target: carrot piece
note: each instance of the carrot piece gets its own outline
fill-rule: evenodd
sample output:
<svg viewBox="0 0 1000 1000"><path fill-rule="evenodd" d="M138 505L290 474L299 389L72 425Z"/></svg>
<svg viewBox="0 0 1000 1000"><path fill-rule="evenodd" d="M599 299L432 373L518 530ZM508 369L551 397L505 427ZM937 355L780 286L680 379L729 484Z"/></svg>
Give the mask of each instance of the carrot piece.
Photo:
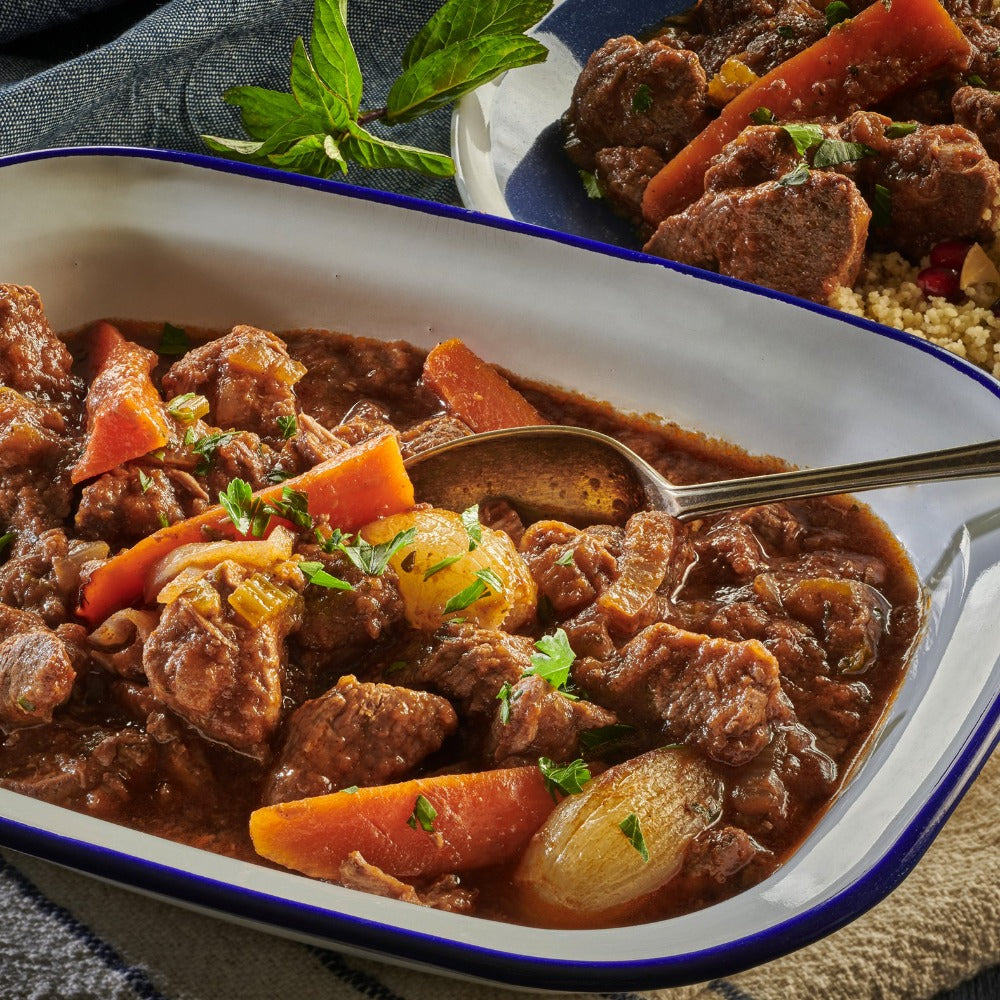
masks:
<svg viewBox="0 0 1000 1000"><path fill-rule="evenodd" d="M103 473L164 446L168 442L170 429L163 403L149 375L158 361L154 353L124 338L114 326L102 321L93 330L91 336L91 361L95 372L86 399L87 426L84 452L71 471L71 481L75 484Z"/></svg>
<svg viewBox="0 0 1000 1000"><path fill-rule="evenodd" d="M548 423L543 416L492 366L483 361L460 340L456 338L439 344L428 353L423 370L423 380L445 403L449 411L477 432L513 427Z"/></svg>
<svg viewBox="0 0 1000 1000"><path fill-rule="evenodd" d="M256 851L263 857L312 877L336 879L343 861L356 850L368 861L394 877L430 876L502 863L517 858L555 805L537 767L522 767L464 774L450 774L312 797L261 808L250 814L250 834ZM414 817L418 796L423 796L435 811L429 832Z"/></svg>
<svg viewBox="0 0 1000 1000"><path fill-rule="evenodd" d="M825 117L838 117L858 107L869 107L948 64L959 71L967 66L971 51L970 43L937 0L895 0L874 3L856 16L833 28L826 36L769 72L727 104L721 114L661 169L648 184L643 199L644 220L654 225L687 207L703 193L705 173L713 156L751 123L750 115L759 107L767 108L779 119L802 121Z"/></svg>
<svg viewBox="0 0 1000 1000"><path fill-rule="evenodd" d="M284 487L306 493L312 516L327 515L331 523L345 531L353 531L372 520L409 509L414 505L413 487L406 473L395 434L385 434L356 445L294 478L256 492L254 496L271 503L279 501ZM146 577L155 563L180 545L216 537L240 538L237 529L221 506L215 506L198 515L160 529L98 566L82 586L77 615L93 627L114 611L132 604L142 595Z"/></svg>

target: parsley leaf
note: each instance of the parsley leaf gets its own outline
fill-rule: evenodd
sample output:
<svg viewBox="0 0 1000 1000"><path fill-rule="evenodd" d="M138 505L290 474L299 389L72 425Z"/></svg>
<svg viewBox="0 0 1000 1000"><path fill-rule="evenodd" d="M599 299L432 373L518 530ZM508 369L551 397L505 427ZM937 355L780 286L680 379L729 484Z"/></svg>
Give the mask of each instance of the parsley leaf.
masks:
<svg viewBox="0 0 1000 1000"><path fill-rule="evenodd" d="M182 355L190 349L191 344L186 331L182 328L167 322L163 324L160 340L156 351L161 355Z"/></svg>
<svg viewBox="0 0 1000 1000"><path fill-rule="evenodd" d="M598 751L623 741L631 736L635 731L633 727L622 723L616 723L593 729L580 731L579 741L584 750L591 752Z"/></svg>
<svg viewBox="0 0 1000 1000"><path fill-rule="evenodd" d="M803 156L808 150L824 141L825 135L822 128L815 124L787 124L780 127L792 138L796 151Z"/></svg>
<svg viewBox="0 0 1000 1000"><path fill-rule="evenodd" d="M437 815L437 811L427 798L421 794L417 794L413 811L406 824L416 831L419 824L420 829L428 833L435 833L433 823Z"/></svg>
<svg viewBox="0 0 1000 1000"><path fill-rule="evenodd" d="M504 681L495 698L500 701L499 718L501 723L505 725L509 722L513 703L517 700L517 696L512 685L509 681Z"/></svg>
<svg viewBox="0 0 1000 1000"><path fill-rule="evenodd" d="M751 122L756 125L764 125L774 123L776 119L774 113L769 109L763 106L760 106L750 113L749 117Z"/></svg>
<svg viewBox="0 0 1000 1000"><path fill-rule="evenodd" d="M578 172L584 187L585 192L589 200L599 200L604 197L596 176L591 172L580 170Z"/></svg>
<svg viewBox="0 0 1000 1000"><path fill-rule="evenodd" d="M631 812L619 825L619 828L629 841L631 845L639 854L644 863L649 862L649 854L637 815Z"/></svg>
<svg viewBox="0 0 1000 1000"><path fill-rule="evenodd" d="M15 537L13 532L8 531L1 535L0 536L0 555L2 555L6 548L12 544Z"/></svg>
<svg viewBox="0 0 1000 1000"><path fill-rule="evenodd" d="M194 439L190 429L184 440L201 459L195 469L195 474L204 475L209 471L213 464L216 450L230 441L237 435L237 431L217 432Z"/></svg>
<svg viewBox="0 0 1000 1000"><path fill-rule="evenodd" d="M555 560L554 565L563 566L570 566L575 565L575 560L574 556L575 548L569 548Z"/></svg>
<svg viewBox="0 0 1000 1000"><path fill-rule="evenodd" d="M146 494L153 484L153 479L140 468L138 471L138 478L140 489L142 494Z"/></svg>
<svg viewBox="0 0 1000 1000"><path fill-rule="evenodd" d="M413 527L398 532L389 541L374 545L368 542L359 535L352 542L337 529L323 544L326 551L331 552L337 550L342 551L359 570L371 576L380 576L384 571L391 557L401 548L413 543L417 530Z"/></svg>
<svg viewBox="0 0 1000 1000"><path fill-rule="evenodd" d="M423 575L423 580L428 580L439 572L461 560L465 556L465 552L460 554L446 557L426 569Z"/></svg>
<svg viewBox="0 0 1000 1000"><path fill-rule="evenodd" d="M540 757L538 763L546 787L553 799L558 801L557 791L566 795L581 793L585 784L591 780L591 772L582 759L577 759L564 766L556 765L550 758Z"/></svg>
<svg viewBox="0 0 1000 1000"><path fill-rule="evenodd" d="M472 551L481 543L482 537L482 529L479 520L479 505L475 504L462 512L460 516L461 522L469 539L468 551Z"/></svg>
<svg viewBox="0 0 1000 1000"><path fill-rule="evenodd" d="M842 0L835 0L826 6L825 12L827 32L839 24L851 18L851 12L849 6Z"/></svg>
<svg viewBox="0 0 1000 1000"><path fill-rule="evenodd" d="M536 652L530 656L531 666L525 674L540 676L556 689L564 688L568 682L570 669L576 657L569 643L568 636L562 628L558 628L553 634L541 637L535 644Z"/></svg>
<svg viewBox="0 0 1000 1000"><path fill-rule="evenodd" d="M461 591L449 598L444 607L445 614L466 609L473 603L489 593L500 593L503 589L503 584L493 569L486 567L475 572L475 580Z"/></svg>
<svg viewBox="0 0 1000 1000"><path fill-rule="evenodd" d="M808 179L810 172L808 164L801 162L794 169L788 172L778 179L777 184L780 186L798 186L804 184Z"/></svg>
<svg viewBox="0 0 1000 1000"><path fill-rule="evenodd" d="M632 111L638 114L645 114L651 109L653 102L652 93L648 85L644 83L640 83L633 96L631 104Z"/></svg>
<svg viewBox="0 0 1000 1000"><path fill-rule="evenodd" d="M352 590L355 588L350 583L329 573L320 562L302 561L297 564L309 584L331 589L342 590Z"/></svg>
<svg viewBox="0 0 1000 1000"><path fill-rule="evenodd" d="M313 521L308 511L308 497L306 493L284 486L282 490L281 499L271 504L267 504L265 509L269 513L282 517L301 529L308 530L313 527Z"/></svg>
<svg viewBox="0 0 1000 1000"><path fill-rule="evenodd" d="M365 126L374 120L389 125L412 120L453 101L508 70L545 60L546 46L523 34L552 8L554 0L447 0L406 46L401 59L402 73L391 87L384 107L362 110L363 78L347 25L347 0L315 0L309 44L299 37L292 47L288 93L248 85L227 89L224 100L240 109L242 125L249 139L202 135L203 142L212 150L237 159L323 177L347 173L350 161L369 168L404 168L439 177L453 176L455 167L450 156L392 142L369 132Z"/></svg>
<svg viewBox="0 0 1000 1000"><path fill-rule="evenodd" d="M847 162L853 162L871 156L877 155L875 150L862 143L850 142L827 138L822 141L814 153L812 166L819 169L841 164Z"/></svg>
<svg viewBox="0 0 1000 1000"><path fill-rule="evenodd" d="M290 415L279 415L277 418L277 424L283 440L287 440L293 437L297 430L297 420L294 414Z"/></svg>
<svg viewBox="0 0 1000 1000"><path fill-rule="evenodd" d="M239 478L234 478L227 485L226 490L218 494L220 503L241 535L262 536L270 518L270 514L265 503L259 498L254 498L251 486L245 481Z"/></svg>

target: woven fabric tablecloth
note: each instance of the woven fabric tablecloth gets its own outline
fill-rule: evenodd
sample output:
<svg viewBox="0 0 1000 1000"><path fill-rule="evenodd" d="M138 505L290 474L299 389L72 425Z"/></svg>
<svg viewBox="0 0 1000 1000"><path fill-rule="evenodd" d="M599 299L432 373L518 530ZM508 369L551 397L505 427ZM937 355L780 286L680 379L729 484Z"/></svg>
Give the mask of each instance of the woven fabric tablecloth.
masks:
<svg viewBox="0 0 1000 1000"><path fill-rule="evenodd" d="M308 34L312 0L0 0L0 154L67 145L131 145L204 152L199 134L241 135L236 111L221 101L228 85L253 84L286 90L289 54L295 37ZM16 853L0 851L0 999L125 1000L268 1000L272 998L410 1000L450 998L493 1000L523 995L344 956L259 933L143 897ZM933 846L904 884L865 916L811 947L739 976L646 995L661 1000L769 1000L903 997L978 1000L1000 997L1000 757L994 755ZM438 5L437 0L350 0L349 23L364 71L366 107L377 106L397 73L403 44ZM454 184L396 171L376 172L352 168L349 181L434 201L459 203ZM391 132L393 140L447 152L449 115L445 110Z"/></svg>

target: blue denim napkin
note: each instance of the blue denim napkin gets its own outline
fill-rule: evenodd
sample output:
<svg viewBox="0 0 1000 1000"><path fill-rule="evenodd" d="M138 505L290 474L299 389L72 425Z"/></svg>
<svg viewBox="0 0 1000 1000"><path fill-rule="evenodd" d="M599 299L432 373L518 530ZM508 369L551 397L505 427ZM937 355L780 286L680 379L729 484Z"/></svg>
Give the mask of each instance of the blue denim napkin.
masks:
<svg viewBox="0 0 1000 1000"><path fill-rule="evenodd" d="M199 137L204 133L244 138L237 110L223 102L222 95L229 86L249 84L287 91L290 53L296 36L309 36L313 0L171 0L161 5L114 0L0 0L0 154L71 145L127 145L207 152ZM347 20L361 63L365 85L363 107L380 107L398 73L404 44L440 5L440 0L411 0L403 5L386 0L350 0ZM403 170L365 170L352 165L346 181L456 205L459 199L453 181L429 179ZM449 111L445 108L425 118L380 132L385 138L446 153L449 146ZM74 36L85 40L97 32L100 44L57 61L45 49L46 32L72 53ZM100 39L99 31L112 32L120 25L125 30L116 37ZM130 7L146 15L129 27Z"/></svg>

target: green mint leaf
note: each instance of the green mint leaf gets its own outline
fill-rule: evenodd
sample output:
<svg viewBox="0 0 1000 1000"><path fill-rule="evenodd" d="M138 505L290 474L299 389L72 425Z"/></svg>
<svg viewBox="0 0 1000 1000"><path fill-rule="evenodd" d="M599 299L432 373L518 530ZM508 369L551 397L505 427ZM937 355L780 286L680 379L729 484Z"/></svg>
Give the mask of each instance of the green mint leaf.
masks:
<svg viewBox="0 0 1000 1000"><path fill-rule="evenodd" d="M598 200L603 198L603 193L595 174L580 169L579 174L588 198L592 200Z"/></svg>
<svg viewBox="0 0 1000 1000"><path fill-rule="evenodd" d="M560 556L556 559L554 564L560 566L570 566L575 565L575 560L574 556L575 548L569 548Z"/></svg>
<svg viewBox="0 0 1000 1000"><path fill-rule="evenodd" d="M445 614L466 609L473 603L489 593L500 593L503 589L503 585L493 569L484 568L477 571L474 575L476 579L470 584L454 595L446 603L444 609Z"/></svg>
<svg viewBox="0 0 1000 1000"><path fill-rule="evenodd" d="M916 131L919 126L914 122L897 122L893 121L886 129L884 134L888 138L892 139L899 138L909 135Z"/></svg>
<svg viewBox="0 0 1000 1000"><path fill-rule="evenodd" d="M622 723L617 723L593 729L580 731L579 741L584 750L591 752L599 751L628 739L635 731L633 727Z"/></svg>
<svg viewBox="0 0 1000 1000"><path fill-rule="evenodd" d="M2 555L7 548L12 545L15 537L13 533L8 531L1 535L0 536L0 555Z"/></svg>
<svg viewBox="0 0 1000 1000"><path fill-rule="evenodd" d="M402 58L403 70L408 69L420 60L440 50L463 41L489 36L509 36L523 33L544 17L553 7L553 0L480 0L474 4L466 0L449 0L435 12L409 43Z"/></svg>
<svg viewBox="0 0 1000 1000"><path fill-rule="evenodd" d="M344 590L353 590L354 588L351 584L329 573L320 562L302 561L297 564L309 584L331 589Z"/></svg>
<svg viewBox="0 0 1000 1000"><path fill-rule="evenodd" d="M749 117L751 122L756 125L760 125L773 124L776 120L773 112L764 106L760 106L750 113Z"/></svg>
<svg viewBox="0 0 1000 1000"><path fill-rule="evenodd" d="M406 824L416 831L419 824L420 829L428 833L434 833L433 821L437 816L437 811L425 796L417 794L413 811Z"/></svg>
<svg viewBox="0 0 1000 1000"><path fill-rule="evenodd" d="M463 511L460 515L461 522L465 530L469 540L468 551L473 551L482 542L482 527L479 520L479 505L476 504Z"/></svg>
<svg viewBox="0 0 1000 1000"><path fill-rule="evenodd" d="M191 343L185 330L168 322L163 324L159 343L157 349L157 353L170 356L181 355L190 350Z"/></svg>
<svg viewBox="0 0 1000 1000"><path fill-rule="evenodd" d="M853 162L871 156L877 155L873 149L862 143L844 141L833 139L824 139L817 148L813 156L812 164L814 168L820 169L848 162Z"/></svg>
<svg viewBox="0 0 1000 1000"><path fill-rule="evenodd" d="M297 38L293 48L290 79L293 95L302 109L315 111L321 109L325 118L323 132L342 131L352 116L342 98L333 92L322 80L307 53L302 38Z"/></svg>
<svg viewBox="0 0 1000 1000"><path fill-rule="evenodd" d="M649 862L649 852L641 828L639 820L635 813L631 813L619 824L619 828L629 841L631 845L639 854L644 863Z"/></svg>
<svg viewBox="0 0 1000 1000"><path fill-rule="evenodd" d="M248 135L253 139L263 142L271 137L279 125L299 118L302 114L302 108L291 93L276 91L250 86L241 86L227 89L223 96L225 102L240 108L242 124ZM236 140L217 140L224 142L232 142Z"/></svg>
<svg viewBox="0 0 1000 1000"><path fill-rule="evenodd" d="M337 169L343 174L347 172L347 164L340 152L338 144L331 136L324 134L316 134L300 139L282 153L273 153L267 157L267 163L280 168L323 178L330 178Z"/></svg>
<svg viewBox="0 0 1000 1000"><path fill-rule="evenodd" d="M140 469L138 472L138 477L141 493L146 494L153 484L152 478Z"/></svg>
<svg viewBox="0 0 1000 1000"><path fill-rule="evenodd" d="M530 656L531 667L526 674L540 676L556 689L564 688L569 678L570 669L576 657L569 643L568 635L561 627L552 634L543 636L535 643L536 652Z"/></svg>
<svg viewBox="0 0 1000 1000"><path fill-rule="evenodd" d="M350 117L356 118L362 97L362 76L356 53L347 30L347 0L315 0L310 45L313 65L322 81L343 103Z"/></svg>
<svg viewBox="0 0 1000 1000"><path fill-rule="evenodd" d="M823 130L819 125L811 124L789 124L780 126L791 138L798 153L803 156L808 150L824 141L825 137Z"/></svg>
<svg viewBox="0 0 1000 1000"><path fill-rule="evenodd" d="M452 177L456 167L450 156L400 144L379 138L352 122L348 125L348 135L344 137L340 144L342 152L352 160L367 168L401 168L410 169L432 177Z"/></svg>
<svg viewBox="0 0 1000 1000"><path fill-rule="evenodd" d="M653 103L652 92L647 84L641 83L636 89L631 102L632 111L638 114L646 114L652 107Z"/></svg>
<svg viewBox="0 0 1000 1000"><path fill-rule="evenodd" d="M841 0L834 0L834 2L829 3L825 9L827 32L837 25L851 18L851 11L847 4Z"/></svg>
<svg viewBox="0 0 1000 1000"><path fill-rule="evenodd" d="M891 195L890 190L882 184L876 184L871 204L872 214L871 225L878 227L886 227L890 225L892 216Z"/></svg>
<svg viewBox="0 0 1000 1000"><path fill-rule="evenodd" d="M234 139L206 134L202 134L201 139L212 151L222 153L232 158L260 163L265 162L263 157L259 155L264 143L256 140L248 140Z"/></svg>
<svg viewBox="0 0 1000 1000"><path fill-rule="evenodd" d="M393 84L388 95L385 119L388 124L406 122L451 102L508 70L544 61L548 53L544 45L523 35L493 36L463 41L439 50L413 64Z"/></svg>
<svg viewBox="0 0 1000 1000"><path fill-rule="evenodd" d="M558 791L564 795L579 794L591 779L591 772L583 760L578 759L566 765L556 765L550 758L540 757L538 763L539 769L543 777L546 787L554 801L558 801Z"/></svg>
<svg viewBox="0 0 1000 1000"><path fill-rule="evenodd" d="M777 182L779 186L798 186L804 184L807 180L810 173L809 166L804 162L799 164L792 170L783 175Z"/></svg>
<svg viewBox="0 0 1000 1000"><path fill-rule="evenodd" d="M423 575L423 580L428 580L439 572L461 560L465 556L465 552L460 554L449 556L442 559L426 569Z"/></svg>

